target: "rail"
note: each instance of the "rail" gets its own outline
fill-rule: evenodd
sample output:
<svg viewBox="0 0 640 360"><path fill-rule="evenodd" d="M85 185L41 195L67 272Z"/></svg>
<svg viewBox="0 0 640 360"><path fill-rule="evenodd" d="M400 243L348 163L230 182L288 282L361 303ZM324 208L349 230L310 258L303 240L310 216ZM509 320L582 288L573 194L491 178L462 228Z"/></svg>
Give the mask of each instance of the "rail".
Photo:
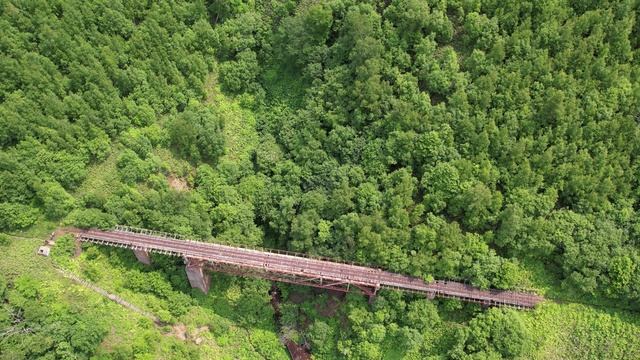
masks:
<svg viewBox="0 0 640 360"><path fill-rule="evenodd" d="M217 244L231 246L246 249L291 256L311 259L335 263L343 264L366 267L374 269L382 269L380 266L353 261L349 261L310 254L295 252L287 250L267 248L243 244L226 243L218 242L212 242ZM188 239L182 235L165 232L121 225L115 227L116 231L135 233L146 235L161 237L169 239L181 240L199 242L194 240Z"/></svg>
<svg viewBox="0 0 640 360"><path fill-rule="evenodd" d="M509 306L519 308L532 308L543 298L530 292L518 292L494 289L482 290L460 281L438 280L427 282L419 278L386 271L378 267L374 267L288 251L194 241L175 234L125 226L118 226L112 231L86 230L77 233L81 240L111 246L201 260L213 266L216 271L228 272L236 275L264 277L273 280L345 291L349 291L351 286L360 288L366 295L373 296L380 288L393 289L414 293L425 294L430 297L454 298L459 300L479 303L489 306ZM226 266L215 267L218 263Z"/></svg>

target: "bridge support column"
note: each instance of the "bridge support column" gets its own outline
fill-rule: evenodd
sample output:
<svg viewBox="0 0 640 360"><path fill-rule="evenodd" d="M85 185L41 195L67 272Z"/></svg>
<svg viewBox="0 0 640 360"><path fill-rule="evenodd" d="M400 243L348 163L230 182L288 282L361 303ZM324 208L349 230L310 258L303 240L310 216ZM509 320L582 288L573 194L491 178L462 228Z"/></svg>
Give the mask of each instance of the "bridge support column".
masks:
<svg viewBox="0 0 640 360"><path fill-rule="evenodd" d="M361 288L366 296L368 296L368 302L369 304L373 304L374 301L378 290L379 290L379 286L375 287L369 288Z"/></svg>
<svg viewBox="0 0 640 360"><path fill-rule="evenodd" d="M435 292L430 292L426 293L426 295L427 299L431 300L435 299L436 295Z"/></svg>
<svg viewBox="0 0 640 360"><path fill-rule="evenodd" d="M134 249L133 251L138 261L146 265L150 265L151 264L151 260L148 252L144 250L138 250Z"/></svg>
<svg viewBox="0 0 640 360"><path fill-rule="evenodd" d="M205 261L190 258L186 258L186 271L189 282L192 288L196 288L200 289L204 294L208 293L210 282L210 276L205 271L204 267Z"/></svg>
<svg viewBox="0 0 640 360"><path fill-rule="evenodd" d="M74 257L79 257L82 252L82 243L79 236L74 236Z"/></svg>

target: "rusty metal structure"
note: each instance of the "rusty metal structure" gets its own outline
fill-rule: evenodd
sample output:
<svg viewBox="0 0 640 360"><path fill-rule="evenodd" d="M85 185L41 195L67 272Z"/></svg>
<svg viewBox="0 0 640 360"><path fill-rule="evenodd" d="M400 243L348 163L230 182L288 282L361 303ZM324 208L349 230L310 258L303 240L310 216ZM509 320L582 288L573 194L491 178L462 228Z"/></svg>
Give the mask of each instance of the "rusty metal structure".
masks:
<svg viewBox="0 0 640 360"><path fill-rule="evenodd" d="M75 230L78 241L131 249L139 261L148 265L151 260L149 253L155 253L181 257L185 260L187 276L192 287L208 292L210 279L206 270L221 272L242 276L253 276L283 282L347 292L353 289L358 289L371 300L380 288L386 288L422 294L432 299L436 297L449 298L478 303L487 306L506 306L521 309L531 309L544 299L533 293L496 290L482 290L463 283L451 281L435 281L428 283L418 278L369 267L322 258L316 258L284 251L248 248L188 240L176 235L148 230L122 226L118 226L112 231L93 230Z"/></svg>

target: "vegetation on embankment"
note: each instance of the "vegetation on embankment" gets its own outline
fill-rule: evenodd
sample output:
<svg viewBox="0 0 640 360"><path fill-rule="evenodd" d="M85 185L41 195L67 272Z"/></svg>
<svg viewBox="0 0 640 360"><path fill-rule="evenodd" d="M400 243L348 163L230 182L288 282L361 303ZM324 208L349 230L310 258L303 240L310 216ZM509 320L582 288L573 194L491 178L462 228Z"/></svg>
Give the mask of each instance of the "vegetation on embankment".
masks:
<svg viewBox="0 0 640 360"><path fill-rule="evenodd" d="M218 280L214 287L220 289L235 287L246 295L233 298L235 302L230 304L226 297L206 298L189 290L184 270L171 259L154 258L155 263L163 263L171 269L172 278L157 266L152 269L141 268L132 255L120 250L89 248L78 258L72 258L73 243L70 238L62 238L54 248L51 259L34 254L48 234L40 233L41 238L16 238L8 236L9 242L0 246L2 257L0 264L0 297L3 301L0 311L0 359L22 359L52 356L56 359L81 359L85 358L106 359L250 359L259 358L286 359L286 354L274 331L268 306L254 318L240 321L232 307L238 304L248 309L255 305L244 303L269 298L248 290L252 287L232 278ZM79 277L123 298L137 307L160 317L167 325L158 326L148 319L83 286L76 284L56 271L54 266L62 266L75 272ZM174 286L172 281L179 282L180 286ZM218 294L226 293L221 289Z"/></svg>

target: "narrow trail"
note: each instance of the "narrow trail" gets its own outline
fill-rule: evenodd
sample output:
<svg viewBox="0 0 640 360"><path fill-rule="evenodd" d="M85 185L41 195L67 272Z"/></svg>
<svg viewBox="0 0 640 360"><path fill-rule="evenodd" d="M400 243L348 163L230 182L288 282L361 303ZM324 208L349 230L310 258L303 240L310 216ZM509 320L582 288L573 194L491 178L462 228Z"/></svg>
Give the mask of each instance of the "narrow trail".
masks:
<svg viewBox="0 0 640 360"><path fill-rule="evenodd" d="M153 321L157 325L163 325L159 318L153 314L141 309L134 305L128 302L119 296L111 293L81 278L74 274L62 269L56 267L55 270L59 273L66 278L71 280L79 285L91 290L108 299Z"/></svg>

